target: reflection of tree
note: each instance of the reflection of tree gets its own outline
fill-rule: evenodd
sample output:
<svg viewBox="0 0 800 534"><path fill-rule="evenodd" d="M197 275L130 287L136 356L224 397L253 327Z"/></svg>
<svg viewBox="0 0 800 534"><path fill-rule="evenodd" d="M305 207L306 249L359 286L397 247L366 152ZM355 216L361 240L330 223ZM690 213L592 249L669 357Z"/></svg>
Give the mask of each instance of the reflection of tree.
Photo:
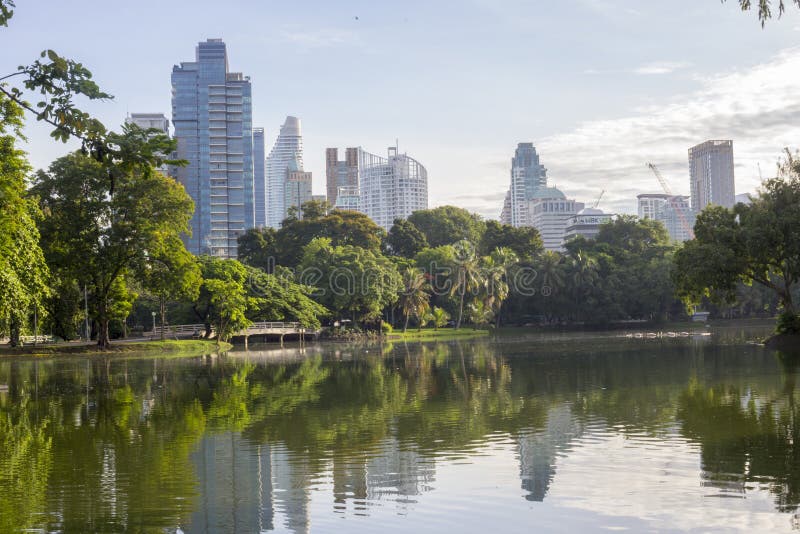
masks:
<svg viewBox="0 0 800 534"><path fill-rule="evenodd" d="M746 390L734 385L705 386L692 380L679 400L678 417L683 423L683 434L701 443L702 451L702 465L710 484L724 489L744 492L746 483L766 483L775 497L778 510L789 511L796 509L800 503L800 450L796 445L800 439L796 408L791 397L786 398L780 395L759 395L758 391L751 389Z"/></svg>

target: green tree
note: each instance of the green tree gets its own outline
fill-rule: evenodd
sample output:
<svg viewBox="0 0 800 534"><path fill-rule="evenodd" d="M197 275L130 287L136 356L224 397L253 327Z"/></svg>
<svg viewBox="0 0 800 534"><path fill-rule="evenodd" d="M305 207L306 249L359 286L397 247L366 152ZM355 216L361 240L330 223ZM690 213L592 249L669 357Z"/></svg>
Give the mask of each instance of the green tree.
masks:
<svg viewBox="0 0 800 534"><path fill-rule="evenodd" d="M275 260L276 230L268 227L269 228L254 228L248 229L245 233L238 237L238 259L243 263L263 270L268 273L273 273Z"/></svg>
<svg viewBox="0 0 800 534"><path fill-rule="evenodd" d="M480 264L483 287L483 312L492 314L495 318L495 324L498 328L500 324L500 314L503 304L509 296L510 288L508 277L509 270L517 263L518 259L515 253L509 248L497 248L488 256L481 258Z"/></svg>
<svg viewBox="0 0 800 534"><path fill-rule="evenodd" d="M203 281L200 287L196 298L192 304L192 308L196 316L205 326L205 337L211 337L212 329L216 332L217 340L226 341L233 333L247 327L250 323L246 316L248 310L251 305L246 287L248 276L248 270L244 265L234 259L223 259L210 256L202 256L198 258Z"/></svg>
<svg viewBox="0 0 800 534"><path fill-rule="evenodd" d="M326 308L312 299L313 288L296 283L288 270L278 268L275 274L269 274L254 268L248 268L248 275L246 283L247 292L250 296L250 301L247 317L254 321L299 321L304 327L315 329L321 327L320 318L328 314Z"/></svg>
<svg viewBox="0 0 800 534"><path fill-rule="evenodd" d="M25 178L30 169L24 154L16 145L17 139L21 137L22 111L19 106L0 95L0 330L10 335L12 345L18 344L20 331L29 313L35 308L42 310L43 301L48 295L48 280L49 274L39 242L39 233L35 221L40 215L35 203L25 195Z"/></svg>
<svg viewBox="0 0 800 534"><path fill-rule="evenodd" d="M485 229L480 244L480 254L488 255L498 248L508 248L516 254L521 260L529 260L541 253L544 249L542 240L538 230L532 227L522 227L516 228L509 225L505 225L489 219L485 224Z"/></svg>
<svg viewBox="0 0 800 534"><path fill-rule="evenodd" d="M772 0L748 0L738 0L739 5L743 11L747 11L751 9L755 3L758 9L758 17L763 27L767 20L773 18L773 6L777 5L778 13L778 17L782 16L785 11L787 4L794 4L800 8L800 0L778 0L775 2ZM727 0L721 0L724 2Z"/></svg>
<svg viewBox="0 0 800 534"><path fill-rule="evenodd" d="M101 347L109 346L110 297L113 286L120 277L127 276L136 280L144 280L150 261L149 251L163 251L178 244L177 235L189 231L188 222L193 212L193 203L182 187L173 180L158 173L153 166L158 160L157 153L171 151L175 144L164 136L145 132L139 128L125 126L122 134L111 134L108 138L113 142L114 150L102 163L79 153L72 154L56 160L47 171L37 173L33 191L38 197L45 216L40 223L43 248L49 264L55 265L81 286L89 285L93 296L93 316L98 324L97 344Z"/></svg>
<svg viewBox="0 0 800 534"><path fill-rule="evenodd" d="M298 267L299 282L316 287L314 297L337 317L351 317L356 322L369 322L378 319L383 309L395 303L402 283L400 275L392 262L378 252L352 245L334 246L329 238L316 238L304 248L302 261Z"/></svg>
<svg viewBox="0 0 800 534"><path fill-rule="evenodd" d="M452 285L450 291L451 295L457 296L459 302L458 315L455 328L459 329L462 323L465 301L467 293L475 295L484 283L481 271L478 257L475 251L475 247L468 241L464 240L454 244L455 256L452 273Z"/></svg>
<svg viewBox="0 0 800 534"><path fill-rule="evenodd" d="M433 307L431 311L431 319L433 323L435 331L445 326L446 326L450 318L449 314L444 309L437 307Z"/></svg>
<svg viewBox="0 0 800 534"><path fill-rule="evenodd" d="M408 217L408 221L416 227L425 237L430 247L438 247L443 245L454 244L462 240L466 240L476 245L480 243L485 227L483 222L479 216L459 207L451 206L442 206L432 209L416 211Z"/></svg>
<svg viewBox="0 0 800 534"><path fill-rule="evenodd" d="M414 258L419 252L428 247L427 241L423 233L418 230L412 223L404 219L396 219L385 240L384 249L388 254L400 256L407 258Z"/></svg>
<svg viewBox="0 0 800 534"><path fill-rule="evenodd" d="M409 322L410 317L413 315L421 326L424 314L429 305L429 285L426 279L424 272L416 268L409 267L405 270L402 275L403 286L399 297L400 307L405 317L403 331L406 332Z"/></svg>
<svg viewBox="0 0 800 534"><path fill-rule="evenodd" d="M780 300L784 315L781 320L780 331L800 333L800 324L793 295L800 277L800 205L800 161L787 152L786 160L779 166L779 176L764 182L759 194L750 205L738 204L732 209L710 206L699 215L695 227L695 239L686 243L676 254L675 278L680 296L687 302L694 303L705 295L716 301L731 301L735 299L738 283L751 284L755 282L773 291Z"/></svg>

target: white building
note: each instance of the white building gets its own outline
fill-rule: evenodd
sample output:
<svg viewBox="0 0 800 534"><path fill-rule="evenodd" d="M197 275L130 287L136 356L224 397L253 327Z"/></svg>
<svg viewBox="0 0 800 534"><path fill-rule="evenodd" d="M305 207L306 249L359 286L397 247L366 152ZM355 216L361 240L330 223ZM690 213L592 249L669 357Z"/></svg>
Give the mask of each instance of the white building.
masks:
<svg viewBox="0 0 800 534"><path fill-rule="evenodd" d="M571 199L567 199L563 192L554 187L540 187L534 192L533 196L527 203L527 221L520 226L531 226L536 228L539 232L546 250L555 251L562 251L566 229L572 218L584 208L584 204Z"/></svg>
<svg viewBox="0 0 800 534"><path fill-rule="evenodd" d="M427 209L428 205L427 171L419 162L405 154L399 154L397 147L389 147L387 159L367 152L359 148L358 153L358 172L359 210L367 215L377 224L387 230L391 228L395 219L405 219L415 211Z"/></svg>
<svg viewBox="0 0 800 534"><path fill-rule="evenodd" d="M356 187L341 186L343 187L338 187L337 191L335 209L355 211L359 211L359 200L360 196L359 189Z"/></svg>
<svg viewBox="0 0 800 534"><path fill-rule="evenodd" d="M565 229L564 238L564 243L578 236L581 236L587 239L594 239L598 234L602 225L612 221L616 218L616 214L608 214L597 208L584 208L575 215L569 218Z"/></svg>
<svg viewBox="0 0 800 534"><path fill-rule="evenodd" d="M286 185L289 169L296 161L298 170L303 170L303 145L300 119L289 115L281 127L275 143L266 160L267 199L266 222L268 227L278 228L285 217L287 208L285 204L286 190Z"/></svg>
<svg viewBox="0 0 800 534"><path fill-rule="evenodd" d="M126 124L133 124L145 130L152 129L156 129L168 135L169 135L169 121L163 113L132 113L125 120Z"/></svg>

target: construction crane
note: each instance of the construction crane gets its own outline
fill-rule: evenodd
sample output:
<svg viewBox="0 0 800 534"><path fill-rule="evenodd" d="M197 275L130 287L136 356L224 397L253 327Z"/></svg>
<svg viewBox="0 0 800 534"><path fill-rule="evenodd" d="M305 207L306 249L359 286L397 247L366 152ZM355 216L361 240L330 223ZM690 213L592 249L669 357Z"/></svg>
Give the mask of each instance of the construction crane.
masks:
<svg viewBox="0 0 800 534"><path fill-rule="evenodd" d="M657 167L651 163L647 163L647 165L655 175L664 191L668 196L667 201L678 216L682 228L689 239L694 239L694 232L685 215L683 206L678 197L673 194L671 189Z"/></svg>
<svg viewBox="0 0 800 534"><path fill-rule="evenodd" d="M599 203L603 196L606 191L605 190L602 190L594 204L593 207L595 209L598 207Z"/></svg>

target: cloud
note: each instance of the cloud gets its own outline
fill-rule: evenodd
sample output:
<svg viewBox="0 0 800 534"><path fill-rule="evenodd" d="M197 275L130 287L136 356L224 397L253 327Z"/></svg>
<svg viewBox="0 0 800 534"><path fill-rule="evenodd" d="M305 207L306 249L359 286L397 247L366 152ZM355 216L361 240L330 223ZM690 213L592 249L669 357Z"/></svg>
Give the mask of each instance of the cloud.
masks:
<svg viewBox="0 0 800 534"><path fill-rule="evenodd" d="M645 64L633 70L633 72L637 74L646 75L651 75L668 74L691 66L691 63L685 62L658 61Z"/></svg>
<svg viewBox="0 0 800 534"><path fill-rule="evenodd" d="M660 191L659 183L645 164L651 161L659 167L675 193L689 194L688 150L692 146L709 139L733 139L734 146L736 193L753 192L759 185L757 164L760 163L764 178L774 175L775 164L784 147L797 148L800 143L800 76L800 47L783 51L763 64L701 79L699 90L677 96L655 105L632 109L630 116L588 121L569 131L547 137L536 143L542 162L549 170L549 182L563 190L568 196L589 203L605 188L606 192L601 203L602 208L623 213L635 213L637 193ZM507 168L514 147L508 147L504 154L495 153L492 165L482 164L483 169ZM482 213L498 213L503 205L492 195L487 197Z"/></svg>
<svg viewBox="0 0 800 534"><path fill-rule="evenodd" d="M281 34L282 40L307 48L322 48L346 45L356 45L361 43L360 39L356 33L346 30L331 28L324 28L315 30L300 30L286 29Z"/></svg>

